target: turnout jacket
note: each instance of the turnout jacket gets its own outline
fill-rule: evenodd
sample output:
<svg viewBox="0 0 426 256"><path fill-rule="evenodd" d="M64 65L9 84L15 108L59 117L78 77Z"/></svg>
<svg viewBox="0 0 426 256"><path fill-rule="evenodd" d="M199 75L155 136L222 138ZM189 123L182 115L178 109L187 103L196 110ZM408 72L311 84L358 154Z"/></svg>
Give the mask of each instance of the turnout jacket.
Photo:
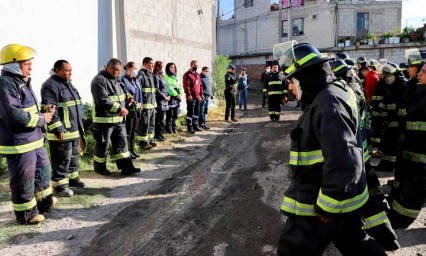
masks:
<svg viewBox="0 0 426 256"><path fill-rule="evenodd" d="M362 150L362 141L358 122L359 116L356 96L344 81L330 83L319 91L310 104L306 106L295 127L291 132L291 147L289 164L292 181L285 194L281 208L284 215L310 216L323 215L333 217L343 214L348 214L360 211L361 207L367 202L369 196L364 169Z"/></svg>
<svg viewBox="0 0 426 256"><path fill-rule="evenodd" d="M3 70L2 69L0 79L0 155L21 154L43 147L44 139L43 131L46 123L43 114L41 114L40 107L31 86L31 79L25 81L22 76Z"/></svg>
<svg viewBox="0 0 426 256"><path fill-rule="evenodd" d="M124 88L124 87L121 83L120 78L116 78L108 73L106 70L101 70L98 74L92 81L91 86L91 91L93 98L94 102L92 112L93 123L103 123L114 124L123 123L124 117L119 115L120 109L126 105L126 99L131 97Z"/></svg>
<svg viewBox="0 0 426 256"><path fill-rule="evenodd" d="M152 72L146 69L147 68L143 68L139 70L137 78L140 82L142 94L142 100L143 104L142 105L144 110L153 109L157 108L156 94L158 86L154 80Z"/></svg>
<svg viewBox="0 0 426 256"><path fill-rule="evenodd" d="M288 94L287 86L284 81L282 75L279 74L281 73L275 72L277 73L272 72L267 74L265 79L264 86L264 92L267 92L268 96L273 95L283 95L283 94L287 96Z"/></svg>
<svg viewBox="0 0 426 256"><path fill-rule="evenodd" d="M54 136L64 132L64 141L76 139L80 137L80 132L83 136L84 130L82 120L83 116L82 111L82 105L81 98L76 88L72 85L71 81L67 81L54 73L50 78L46 80L41 89L42 105L56 105L56 110L51 121L47 127L48 131L47 138L50 141L58 141L58 139Z"/></svg>

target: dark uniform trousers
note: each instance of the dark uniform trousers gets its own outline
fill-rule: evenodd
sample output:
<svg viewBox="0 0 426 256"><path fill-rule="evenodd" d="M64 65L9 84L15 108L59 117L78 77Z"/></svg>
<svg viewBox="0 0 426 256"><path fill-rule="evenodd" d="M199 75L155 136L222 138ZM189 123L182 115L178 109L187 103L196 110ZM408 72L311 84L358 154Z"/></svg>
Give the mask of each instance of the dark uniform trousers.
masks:
<svg viewBox="0 0 426 256"><path fill-rule="evenodd" d="M277 254L281 256L321 256L331 241L344 256L349 255L357 256L364 255L386 255L379 245L361 229L362 223L360 214L359 215L348 216L336 218L327 223L323 223L316 217L289 216L282 232L279 242Z"/></svg>
<svg viewBox="0 0 426 256"><path fill-rule="evenodd" d="M170 107L169 105L169 109L166 112L166 131L169 133L176 132L177 127L176 125L176 121L178 117L179 107Z"/></svg>
<svg viewBox="0 0 426 256"><path fill-rule="evenodd" d="M78 172L78 164L80 157L80 139L74 139L74 140L62 142L58 141L49 141L50 151L51 156L52 174L52 186L57 189L58 187L63 189L68 188L70 179L79 179Z"/></svg>
<svg viewBox="0 0 426 256"><path fill-rule="evenodd" d="M143 144L149 143L150 140L154 138L155 126L155 120L156 110L154 109L143 109L142 113L140 131L141 141L139 141Z"/></svg>
<svg viewBox="0 0 426 256"><path fill-rule="evenodd" d="M136 133L137 131L140 118L135 114L135 115L126 117L126 130L128 138L128 143L129 149L130 151L134 151L134 147L136 139Z"/></svg>
<svg viewBox="0 0 426 256"><path fill-rule="evenodd" d="M125 172L134 169L134 167L128 149L127 140L127 136L124 123L113 124L93 123L93 136L96 142L94 156L94 167L95 171L100 172L106 171L106 163L108 151L109 142L111 139L112 147L112 157L116 162L117 168Z"/></svg>
<svg viewBox="0 0 426 256"><path fill-rule="evenodd" d="M236 98L236 94L225 91L226 108L225 109L225 120L228 120L229 118L234 119L235 117L235 112Z"/></svg>
<svg viewBox="0 0 426 256"><path fill-rule="evenodd" d="M42 213L46 212L52 205L52 189L50 184L51 174L51 170L49 160L43 147L22 154L10 155L6 155L10 178L10 185L12 201L15 214L18 222L23 223L37 215L39 212Z"/></svg>
<svg viewBox="0 0 426 256"><path fill-rule="evenodd" d="M271 120L278 120L280 119L280 115L281 107L280 105L283 97L282 94L271 94L273 95L268 95L268 100L269 104L268 105L269 115Z"/></svg>
<svg viewBox="0 0 426 256"><path fill-rule="evenodd" d="M187 115L186 119L187 123L187 129L190 130L191 130L198 127L198 122L200 107L200 102L197 98L193 98L193 101L188 101L187 99Z"/></svg>
<svg viewBox="0 0 426 256"><path fill-rule="evenodd" d="M160 136L161 136L163 132L164 120L165 115L166 111L161 109L157 109L156 111L155 126L155 136L153 137Z"/></svg>
<svg viewBox="0 0 426 256"><path fill-rule="evenodd" d="M383 151L383 157L380 162L376 169L376 170L388 172L393 172L395 167L396 157L398 149L397 146L398 131L398 127L391 125L397 122L391 122L388 126L384 128L379 148Z"/></svg>
<svg viewBox="0 0 426 256"><path fill-rule="evenodd" d="M262 91L262 107L265 107L266 105L266 103L268 98L267 94L266 96L264 91Z"/></svg>

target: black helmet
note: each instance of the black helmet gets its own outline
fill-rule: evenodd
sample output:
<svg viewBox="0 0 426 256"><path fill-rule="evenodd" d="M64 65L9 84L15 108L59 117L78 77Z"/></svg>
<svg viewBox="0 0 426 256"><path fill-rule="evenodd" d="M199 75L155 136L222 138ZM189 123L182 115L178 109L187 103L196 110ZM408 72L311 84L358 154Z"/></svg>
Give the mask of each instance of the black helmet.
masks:
<svg viewBox="0 0 426 256"><path fill-rule="evenodd" d="M323 55L312 45L308 43L301 43L299 44L295 41L291 41L275 45L274 46L274 57L278 59L285 74L287 78L300 71L301 70L314 65L318 65L325 62L330 60L331 58L327 56Z"/></svg>
<svg viewBox="0 0 426 256"><path fill-rule="evenodd" d="M409 66L407 63L400 63L399 65L399 69L402 70L407 70Z"/></svg>
<svg viewBox="0 0 426 256"><path fill-rule="evenodd" d="M345 61L351 58L344 52L338 52L340 53L336 53L336 56L340 59L344 61Z"/></svg>
<svg viewBox="0 0 426 256"><path fill-rule="evenodd" d="M382 69L382 73L383 77L389 76L391 75L395 75L400 71L398 67L395 63L392 63L388 62L388 63L384 65Z"/></svg>
<svg viewBox="0 0 426 256"><path fill-rule="evenodd" d="M335 59L330 61L331 68L333 73L338 74L346 72L350 69L348 65L341 59Z"/></svg>
<svg viewBox="0 0 426 256"><path fill-rule="evenodd" d="M350 66L354 66L355 64L353 60L352 59L349 59L345 60L345 63Z"/></svg>
<svg viewBox="0 0 426 256"><path fill-rule="evenodd" d="M356 61L358 65L359 64L363 64L367 62L366 58L364 57L358 57Z"/></svg>

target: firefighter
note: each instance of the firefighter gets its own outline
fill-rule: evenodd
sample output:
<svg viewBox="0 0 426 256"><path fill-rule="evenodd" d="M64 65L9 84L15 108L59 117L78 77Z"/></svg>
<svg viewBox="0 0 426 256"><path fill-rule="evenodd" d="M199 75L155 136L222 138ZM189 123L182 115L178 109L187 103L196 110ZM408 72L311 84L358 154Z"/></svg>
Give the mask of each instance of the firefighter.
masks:
<svg viewBox="0 0 426 256"><path fill-rule="evenodd" d="M366 58L361 56L362 57L358 57L356 61L357 65L358 74L357 74L361 81L361 83L364 83L364 80L365 78L362 73L361 70L362 67L368 67L368 64Z"/></svg>
<svg viewBox="0 0 426 256"><path fill-rule="evenodd" d="M122 67L121 63L118 59L112 58L108 63L105 70L101 70L93 79L91 85L91 91L94 102L92 111L93 123L93 136L95 140L94 165L94 169L96 173L106 176L112 174L106 167L109 142L111 139L112 145L112 157L116 162L117 167L123 176L129 175L142 171L138 168L135 168L128 150L126 129L124 120L128 113L126 106L126 100L128 101L127 104L132 103L129 97L130 94L125 90L125 86L121 84L119 77Z"/></svg>
<svg viewBox="0 0 426 256"><path fill-rule="evenodd" d="M355 92L359 109L360 123L360 127L362 134L363 157L365 165L366 178L367 186L369 190L369 198L365 206L362 210L363 219L365 223L363 229L378 242L384 250L395 250L400 247L397 241L396 242L397 237L386 215L386 212L389 208L388 204L386 200L378 177L369 161L370 157L370 151L371 143L367 120L367 106L361 86L356 80L355 78L347 75L351 70L342 60L338 59L330 62L332 70L336 77L346 81L350 88Z"/></svg>
<svg viewBox="0 0 426 256"><path fill-rule="evenodd" d="M417 79L412 78L409 82L413 80L418 80L418 84L408 89L404 95L403 106L399 112L402 121L403 135L404 140L401 147L400 153L398 154L395 172L395 180L393 181L391 190L388 199L391 206L388 216L394 228L406 228L416 220L426 200L426 148L424 143L426 136L426 65L422 65L424 66L419 70ZM409 67L410 78L416 71L413 66L418 66L424 63L418 51L418 58L409 58L410 68ZM412 81L409 86L412 86Z"/></svg>
<svg viewBox="0 0 426 256"><path fill-rule="evenodd" d="M30 73L32 69L32 60L36 54L35 50L27 46L16 44L11 44L2 48L0 52L0 63L3 67L0 78L0 154L6 158L10 177L10 186L12 203L17 222L23 224L37 224L45 219L42 214L47 211L57 202L57 198L53 196L50 179L51 175L50 163L43 146L45 125L51 121L55 107L51 107L47 112L41 114L41 109L31 87Z"/></svg>
<svg viewBox="0 0 426 256"><path fill-rule="evenodd" d="M153 59L149 57L146 57L143 59L142 68L139 70L137 78L140 82L142 93L142 99L143 105L141 121L141 139L139 143L139 147L145 150L149 150L152 148L157 146L157 142L154 138L155 124L155 108L157 107L156 96L155 97L158 86L155 83L152 72L153 71L154 63Z"/></svg>
<svg viewBox="0 0 426 256"><path fill-rule="evenodd" d="M374 239L368 236L362 228L361 210L369 198L363 162L361 134L359 130L358 109L355 94L344 81L338 80L333 76L329 62L330 58L322 55L315 47L309 44L292 41L280 46L274 46L274 56L280 58L287 79L291 81L289 87L301 102L303 112L291 133L290 170L292 181L285 193L281 208L282 213L288 216L279 240L278 249L278 255L322 255L329 243L333 242L343 255L386 255ZM275 49L279 49L282 54L277 54Z"/></svg>
<svg viewBox="0 0 426 256"><path fill-rule="evenodd" d="M342 53L336 53L336 56L340 59L344 61L348 66L354 66L355 63L354 62L345 52L340 52Z"/></svg>
<svg viewBox="0 0 426 256"><path fill-rule="evenodd" d="M380 104L379 104L377 112L384 118L382 137L380 143L380 148L383 152L383 156L379 164L375 168L376 171L388 172L392 172L394 171L397 152L398 120L398 115L399 109L402 105L402 98L407 86L407 82L396 64L388 63L383 66L382 73L387 89Z"/></svg>
<svg viewBox="0 0 426 256"><path fill-rule="evenodd" d="M268 96L268 104L270 120L273 122L279 122L281 108L280 104L285 104L288 100L288 94L287 87L285 84L283 77L279 72L279 67L277 62L273 62L271 72L267 75L264 84L264 90L266 89Z"/></svg>
<svg viewBox="0 0 426 256"><path fill-rule="evenodd" d="M82 104L80 96L77 90L71 82L72 69L70 64L65 60L57 60L51 72L51 77L46 80L42 86L41 90L42 104L44 106L55 105L56 109L51 121L47 127L48 131L47 138L49 142L52 167L52 186L58 195L64 197L69 197L74 195L73 191L68 187L84 187L85 185L80 179L78 173L78 164L80 157L80 138L84 138L84 130L82 121L83 115L81 110Z"/></svg>

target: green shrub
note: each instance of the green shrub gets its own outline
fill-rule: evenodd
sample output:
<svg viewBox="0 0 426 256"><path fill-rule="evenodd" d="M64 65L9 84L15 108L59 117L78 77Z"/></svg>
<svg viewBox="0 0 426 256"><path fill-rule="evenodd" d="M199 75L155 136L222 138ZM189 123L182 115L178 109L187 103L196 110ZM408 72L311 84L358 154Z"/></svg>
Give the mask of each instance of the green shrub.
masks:
<svg viewBox="0 0 426 256"><path fill-rule="evenodd" d="M231 59L227 56L221 55L216 55L215 60L215 64L213 70L213 80L215 84L214 91L215 96L216 94L216 98L223 98L224 94L225 86L225 81L224 77L227 71L227 66L231 63Z"/></svg>

